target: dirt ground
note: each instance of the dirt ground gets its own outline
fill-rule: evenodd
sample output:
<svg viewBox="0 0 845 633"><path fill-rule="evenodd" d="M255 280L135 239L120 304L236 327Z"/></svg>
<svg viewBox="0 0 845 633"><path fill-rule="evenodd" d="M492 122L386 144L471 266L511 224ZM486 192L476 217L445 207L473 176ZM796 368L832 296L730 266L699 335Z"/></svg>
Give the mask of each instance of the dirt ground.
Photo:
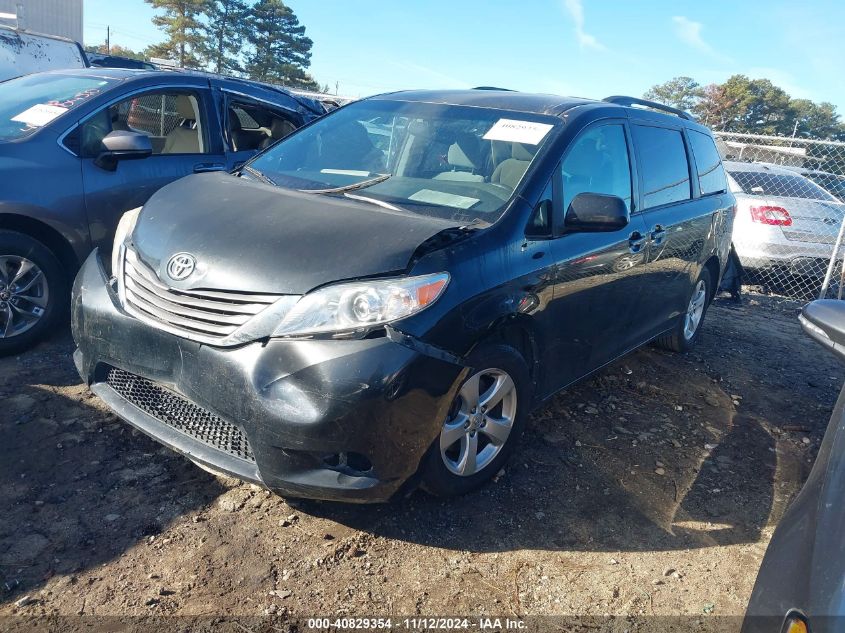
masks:
<svg viewBox="0 0 845 633"><path fill-rule="evenodd" d="M440 501L420 492L388 506L355 506L284 500L254 486L215 478L120 422L82 387L71 362L72 340L66 332L31 352L0 361L0 615L185 615L305 617L335 615L618 615L631 621L649 615L742 615L773 527L807 476L845 373L837 361L800 332L796 304L751 295L739 308L718 299L708 314L701 346L689 355L674 355L647 347L614 364L594 378L558 396L533 415L519 451L494 483L460 500Z"/></svg>

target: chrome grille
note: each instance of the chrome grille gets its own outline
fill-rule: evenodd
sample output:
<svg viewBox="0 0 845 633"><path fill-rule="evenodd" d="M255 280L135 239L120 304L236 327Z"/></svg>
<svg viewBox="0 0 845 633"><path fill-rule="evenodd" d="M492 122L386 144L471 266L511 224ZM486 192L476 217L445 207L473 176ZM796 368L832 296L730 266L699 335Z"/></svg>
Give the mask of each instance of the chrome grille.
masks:
<svg viewBox="0 0 845 633"><path fill-rule="evenodd" d="M188 336L199 334L212 339L224 339L260 312L279 299L281 295L244 293L232 291L208 290L177 290L162 283L148 266L140 261L134 250L126 248L122 284L126 305L147 318L165 324L170 329Z"/></svg>
<svg viewBox="0 0 845 633"><path fill-rule="evenodd" d="M109 367L105 373L104 380L112 389L133 405L164 424L218 450L247 461L255 462L254 455L246 437L239 428L188 400L147 379L114 367Z"/></svg>

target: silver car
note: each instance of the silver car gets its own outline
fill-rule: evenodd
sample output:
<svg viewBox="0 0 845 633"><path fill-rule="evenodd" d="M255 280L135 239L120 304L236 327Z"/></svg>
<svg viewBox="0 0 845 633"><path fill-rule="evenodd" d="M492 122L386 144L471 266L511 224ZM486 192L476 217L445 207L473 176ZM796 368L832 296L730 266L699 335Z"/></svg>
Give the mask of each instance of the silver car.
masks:
<svg viewBox="0 0 845 633"><path fill-rule="evenodd" d="M737 200L737 213L734 224L733 240L736 251L744 267L758 270L781 269L788 273L820 277L824 275L845 213L845 205L827 191L809 179L789 169L770 164L724 161L730 186Z"/></svg>

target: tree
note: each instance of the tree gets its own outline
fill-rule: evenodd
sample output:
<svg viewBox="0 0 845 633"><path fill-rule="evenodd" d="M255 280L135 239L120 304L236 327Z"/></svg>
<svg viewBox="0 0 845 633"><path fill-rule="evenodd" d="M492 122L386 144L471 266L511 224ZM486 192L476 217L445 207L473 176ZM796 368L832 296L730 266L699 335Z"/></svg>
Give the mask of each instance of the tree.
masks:
<svg viewBox="0 0 845 633"><path fill-rule="evenodd" d="M722 85L716 84L709 84L703 88L701 98L693 110L693 114L699 118L703 124L715 130L723 131L727 128L730 118L730 110L733 103L732 99L727 95Z"/></svg>
<svg viewBox="0 0 845 633"><path fill-rule="evenodd" d="M202 28L204 41L202 47L202 55L210 68L218 73L238 72L242 70L239 57L248 31L247 27L250 8L244 0L208 0L206 11L206 21Z"/></svg>
<svg viewBox="0 0 845 633"><path fill-rule="evenodd" d="M305 35L305 27L301 25L293 11L280 0L261 0L252 8L248 21L248 41L255 48L247 60L246 69L249 77L258 80L279 83L288 86L315 89L319 86L305 71L310 64L312 40Z"/></svg>
<svg viewBox="0 0 845 633"><path fill-rule="evenodd" d="M725 131L792 136L793 132L799 137L835 140L843 137L845 130L834 105L826 102L816 103L806 99L793 99L783 90L764 79L751 79L742 75L734 75L722 84L711 84L701 88L692 78L680 77L653 87L645 94L646 98L682 108L695 114L705 125L719 131Z"/></svg>
<svg viewBox="0 0 845 633"><path fill-rule="evenodd" d="M806 99L791 99L789 106L789 118L786 122L791 129L790 134L799 137L806 137L818 139L833 140L842 132L842 123L834 105L828 102L816 103Z"/></svg>
<svg viewBox="0 0 845 633"><path fill-rule="evenodd" d="M789 109L790 97L785 91L766 79L750 79L743 75L732 75L720 88L721 105L726 123L724 131L742 132L774 135L778 134L785 135L792 132L789 122Z"/></svg>
<svg viewBox="0 0 845 633"><path fill-rule="evenodd" d="M705 94L699 83L689 77L681 76L659 85L655 85L644 94L644 98L653 101L667 105L686 111L693 111Z"/></svg>
<svg viewBox="0 0 845 633"><path fill-rule="evenodd" d="M197 53L202 51L203 42L201 17L207 9L207 0L144 0L155 8L163 10L164 14L154 16L152 20L154 24L163 30L169 37L166 41L149 47L146 52L152 56L174 59L183 67L196 68L201 64Z"/></svg>

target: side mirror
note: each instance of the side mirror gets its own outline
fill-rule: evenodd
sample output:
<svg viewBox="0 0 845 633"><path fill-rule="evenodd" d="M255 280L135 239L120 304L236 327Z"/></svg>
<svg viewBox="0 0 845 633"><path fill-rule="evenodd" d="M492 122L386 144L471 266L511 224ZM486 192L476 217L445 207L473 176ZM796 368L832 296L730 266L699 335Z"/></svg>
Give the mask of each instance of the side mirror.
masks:
<svg viewBox="0 0 845 633"><path fill-rule="evenodd" d="M102 143L104 150L95 158L94 162L98 167L110 171L115 171L118 161L123 160L143 159L152 155L152 145L148 136L137 132L118 130L108 134L103 138Z"/></svg>
<svg viewBox="0 0 845 633"><path fill-rule="evenodd" d="M629 222L629 213L625 202L617 196L584 192L577 195L571 202L566 212L564 227L567 231L578 232L612 232L625 228Z"/></svg>
<svg viewBox="0 0 845 633"><path fill-rule="evenodd" d="M804 307L799 317L799 321L807 334L830 349L841 357L845 358L845 300L815 300Z"/></svg>

